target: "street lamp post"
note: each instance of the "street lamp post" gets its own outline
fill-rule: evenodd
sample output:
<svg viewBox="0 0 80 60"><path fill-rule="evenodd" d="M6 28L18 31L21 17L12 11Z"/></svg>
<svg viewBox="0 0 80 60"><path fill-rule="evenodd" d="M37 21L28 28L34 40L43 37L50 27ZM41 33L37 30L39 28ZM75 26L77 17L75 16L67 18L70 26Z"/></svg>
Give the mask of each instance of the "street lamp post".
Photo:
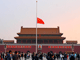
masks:
<svg viewBox="0 0 80 60"><path fill-rule="evenodd" d="M2 44L5 44L3 42L3 38L2 40Z"/></svg>
<svg viewBox="0 0 80 60"><path fill-rule="evenodd" d="M2 45L3 43L4 45L3 40L4 39L0 39Z"/></svg>
<svg viewBox="0 0 80 60"><path fill-rule="evenodd" d="M72 52L74 52L74 45L72 43Z"/></svg>
<svg viewBox="0 0 80 60"><path fill-rule="evenodd" d="M5 49L5 54L6 52L6 48L7 50L6 45L5 43L4 47Z"/></svg>

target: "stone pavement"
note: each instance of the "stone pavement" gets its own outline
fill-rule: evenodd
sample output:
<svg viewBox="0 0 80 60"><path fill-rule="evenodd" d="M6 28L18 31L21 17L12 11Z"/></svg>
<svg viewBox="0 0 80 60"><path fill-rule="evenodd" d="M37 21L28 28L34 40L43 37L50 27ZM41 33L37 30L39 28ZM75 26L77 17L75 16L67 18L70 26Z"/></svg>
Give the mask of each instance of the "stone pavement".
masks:
<svg viewBox="0 0 80 60"><path fill-rule="evenodd" d="M43 60L47 60L47 59L43 57ZM27 60L33 60L30 58L28 59L26 59ZM22 60L26 60L24 59L26 58L24 58L22 59L21 57L21 60Z"/></svg>
<svg viewBox="0 0 80 60"><path fill-rule="evenodd" d="M43 60L47 60L44 56L43 59ZM28 59L26 59L27 60L33 60L30 58ZM20 60L26 60L25 59L24 57L23 59L21 58L22 59ZM57 60L61 60L59 59L54 59ZM63 60L63 59L62 58L62 60Z"/></svg>
<svg viewBox="0 0 80 60"><path fill-rule="evenodd" d="M43 60L48 60L45 58L43 58ZM28 60L32 60L31 57L30 59L26 59Z"/></svg>
<svg viewBox="0 0 80 60"><path fill-rule="evenodd" d="M43 59L43 60L47 60L44 56ZM25 59L28 60L33 60L31 58L29 59ZM61 60L59 59L54 59L57 60ZM62 58L62 60L63 60L63 59Z"/></svg>

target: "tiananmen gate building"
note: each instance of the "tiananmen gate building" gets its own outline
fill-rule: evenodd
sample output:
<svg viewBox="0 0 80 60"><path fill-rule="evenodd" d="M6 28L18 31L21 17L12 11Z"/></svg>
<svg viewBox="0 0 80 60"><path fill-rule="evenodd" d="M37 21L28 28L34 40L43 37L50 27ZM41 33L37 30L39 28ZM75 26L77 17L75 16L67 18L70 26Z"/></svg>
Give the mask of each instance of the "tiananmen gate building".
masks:
<svg viewBox="0 0 80 60"><path fill-rule="evenodd" d="M64 41L65 37L60 37L64 34L62 33L60 33L59 28L60 27L56 28L37 28L37 43L40 44L63 44L63 39ZM17 41L18 44L35 44L36 42L36 28L25 28L21 27L21 29L20 33L16 33L20 36L16 37L14 37Z"/></svg>
<svg viewBox="0 0 80 60"><path fill-rule="evenodd" d="M63 33L60 32L60 28L58 27L56 28L37 28L37 40L38 46L37 47L38 47L37 51L39 52L40 51L46 53L50 51L52 51L58 53L61 51L62 52L72 52L72 51L80 53L79 48L80 50L80 44L64 44L63 42L66 38L67 37L62 37ZM32 54L32 52L36 52L36 32L36 28L24 28L22 25L20 32L16 34L19 36L14 37L17 41L17 43L11 44L6 44L6 48L7 46L6 51L12 50L13 51L18 51L25 52L30 51ZM4 51L5 53L5 48L4 50L5 44L0 44L0 48L3 48L1 49L0 50L0 51Z"/></svg>

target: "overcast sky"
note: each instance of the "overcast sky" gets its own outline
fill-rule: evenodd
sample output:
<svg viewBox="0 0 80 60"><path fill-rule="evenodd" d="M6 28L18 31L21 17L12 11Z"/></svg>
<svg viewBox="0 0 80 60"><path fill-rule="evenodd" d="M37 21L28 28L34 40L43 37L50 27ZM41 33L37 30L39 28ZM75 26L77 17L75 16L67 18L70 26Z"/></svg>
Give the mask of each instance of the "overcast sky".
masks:
<svg viewBox="0 0 80 60"><path fill-rule="evenodd" d="M42 19L44 20L45 24L43 25L38 24L38 27L57 28L58 25L60 28L60 32L63 33L63 37L67 37L66 38L64 42L67 40L77 40L79 44L80 42L80 0L38 0L37 7L37 16ZM10 40L15 40L14 37L18 35L16 34L21 31L20 30L21 26L26 27L36 27L36 0L0 0L0 37L1 39Z"/></svg>

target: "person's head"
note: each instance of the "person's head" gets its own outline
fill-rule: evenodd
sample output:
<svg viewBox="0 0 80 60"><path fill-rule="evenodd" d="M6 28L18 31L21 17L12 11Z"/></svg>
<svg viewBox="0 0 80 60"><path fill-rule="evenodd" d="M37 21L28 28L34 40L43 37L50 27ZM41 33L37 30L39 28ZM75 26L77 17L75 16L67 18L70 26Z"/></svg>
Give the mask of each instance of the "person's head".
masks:
<svg viewBox="0 0 80 60"><path fill-rule="evenodd" d="M48 57L50 54L50 52L48 52Z"/></svg>
<svg viewBox="0 0 80 60"><path fill-rule="evenodd" d="M14 55L14 52L11 53Z"/></svg>
<svg viewBox="0 0 80 60"><path fill-rule="evenodd" d="M22 53L23 55L23 52Z"/></svg>
<svg viewBox="0 0 80 60"><path fill-rule="evenodd" d="M7 52L5 55L7 56Z"/></svg>
<svg viewBox="0 0 80 60"><path fill-rule="evenodd" d="M9 53L10 54L13 52L10 50Z"/></svg>
<svg viewBox="0 0 80 60"><path fill-rule="evenodd" d="M37 57L37 54L36 55Z"/></svg>
<svg viewBox="0 0 80 60"><path fill-rule="evenodd" d="M17 51L15 51L15 54L17 54Z"/></svg>
<svg viewBox="0 0 80 60"><path fill-rule="evenodd" d="M34 54L34 53L35 52L31 53Z"/></svg>
<svg viewBox="0 0 80 60"><path fill-rule="evenodd" d="M66 54L66 52L63 53Z"/></svg>
<svg viewBox="0 0 80 60"><path fill-rule="evenodd" d="M71 53L74 54L74 52Z"/></svg>

